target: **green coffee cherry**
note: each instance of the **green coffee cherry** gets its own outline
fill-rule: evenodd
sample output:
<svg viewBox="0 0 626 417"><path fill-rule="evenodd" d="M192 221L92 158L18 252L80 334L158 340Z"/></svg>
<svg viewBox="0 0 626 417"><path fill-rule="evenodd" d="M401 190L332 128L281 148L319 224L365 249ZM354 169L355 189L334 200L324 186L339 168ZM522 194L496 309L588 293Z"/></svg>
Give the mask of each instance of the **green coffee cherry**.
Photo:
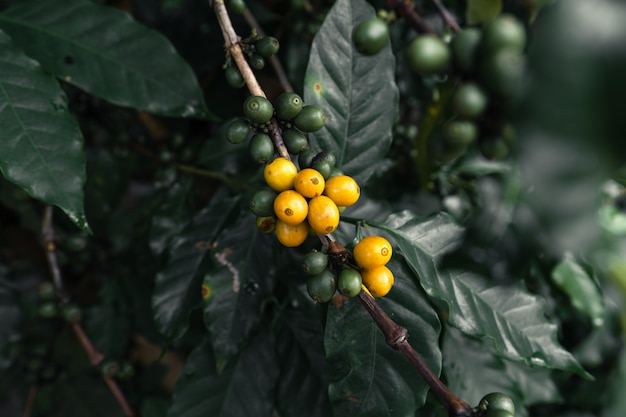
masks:
<svg viewBox="0 0 626 417"><path fill-rule="evenodd" d="M320 129L324 126L326 120L326 116L322 110L318 107L313 105L305 105L300 112L293 121L296 127L301 130L305 132L314 132Z"/></svg>
<svg viewBox="0 0 626 417"><path fill-rule="evenodd" d="M249 58L249 62L252 68L256 70L262 70L265 66L265 61L264 57L258 54L254 54Z"/></svg>
<svg viewBox="0 0 626 417"><path fill-rule="evenodd" d="M52 302L46 302L42 304L41 304L38 310L39 317L40 316L44 318L52 318L57 316L58 312L58 310L56 304Z"/></svg>
<svg viewBox="0 0 626 417"><path fill-rule="evenodd" d="M68 304L63 307L62 313L65 320L70 323L79 323L82 319L82 310L77 305L73 304Z"/></svg>
<svg viewBox="0 0 626 417"><path fill-rule="evenodd" d="M336 163L336 157L334 153L333 152L325 151L320 151L314 158L312 162L313 163L320 161L326 161L331 167L335 167Z"/></svg>
<svg viewBox="0 0 626 417"><path fill-rule="evenodd" d="M324 178L327 179L329 178L336 163L336 158L333 152L322 151L317 154L313 159L310 166L314 169L321 173Z"/></svg>
<svg viewBox="0 0 626 417"><path fill-rule="evenodd" d="M359 272L351 268L347 268L342 270L339 274L337 282L337 288L340 293L345 296L349 297L353 297L357 295L361 290L362 280L361 276Z"/></svg>
<svg viewBox="0 0 626 417"><path fill-rule="evenodd" d="M499 410L495 409L497 410L488 410L482 415L485 417L515 417L514 414L504 410Z"/></svg>
<svg viewBox="0 0 626 417"><path fill-rule="evenodd" d="M467 120L450 120L443 127L443 132L442 132L444 140L449 144L457 146L467 146L475 140L478 134L478 128L474 122Z"/></svg>
<svg viewBox="0 0 626 417"><path fill-rule="evenodd" d="M486 395L480 400L478 408L482 410L487 410L487 412L494 411L503 411L513 415L515 414L515 408L514 403L510 397L505 394L498 392L494 392Z"/></svg>
<svg viewBox="0 0 626 417"><path fill-rule="evenodd" d="M305 273L312 275L316 275L322 272L327 268L328 264L328 257L325 253L316 251L312 251L304 256L302 260L302 267Z"/></svg>
<svg viewBox="0 0 626 417"><path fill-rule="evenodd" d="M510 151L510 145L503 138L499 137L481 137L479 144L479 148L481 153L486 159L491 160L501 160L505 158L509 155Z"/></svg>
<svg viewBox="0 0 626 417"><path fill-rule="evenodd" d="M443 72L447 67L451 58L451 54L447 44L437 37L432 35L420 35L412 40L408 45L406 49L407 64L411 70L419 75L429 75Z"/></svg>
<svg viewBox="0 0 626 417"><path fill-rule="evenodd" d="M344 172L340 169L336 167L333 167L330 173L328 178L331 178L337 176L344 175Z"/></svg>
<svg viewBox="0 0 626 417"><path fill-rule="evenodd" d="M56 297L56 290L55 286L51 282L45 281L39 285L38 292L38 296L43 300L54 300Z"/></svg>
<svg viewBox="0 0 626 417"><path fill-rule="evenodd" d="M274 214L273 204L277 194L273 191L267 190L259 190L251 198L249 206L251 211L257 216L263 217L268 216L273 216Z"/></svg>
<svg viewBox="0 0 626 417"><path fill-rule="evenodd" d="M294 154L298 154L304 150L308 147L308 140L306 136L301 132L297 130L293 129L286 129L282 131L283 135L283 139L289 153Z"/></svg>
<svg viewBox="0 0 626 417"><path fill-rule="evenodd" d="M362 54L367 55L372 55L376 54L388 44L389 40L389 29L387 23L378 17L373 17L362 21L356 26L353 32L353 42L356 50Z"/></svg>
<svg viewBox="0 0 626 417"><path fill-rule="evenodd" d="M273 216L264 216L260 217L256 217L256 225L259 230L265 233L270 233L274 231L275 229L276 222L276 218Z"/></svg>
<svg viewBox="0 0 626 417"><path fill-rule="evenodd" d="M480 29L476 28L466 28L455 34L451 41L450 46L455 67L460 70L467 73L471 72L475 69L477 53L482 35Z"/></svg>
<svg viewBox="0 0 626 417"><path fill-rule="evenodd" d="M249 151L252 159L259 163L264 163L269 161L273 158L274 154L274 147L273 143L271 139L267 134L263 133L256 133L251 139L249 143Z"/></svg>
<svg viewBox="0 0 626 417"><path fill-rule="evenodd" d="M304 149L298 156L298 164L301 170L302 169L311 167L312 161L318 153L310 149Z"/></svg>
<svg viewBox="0 0 626 417"><path fill-rule="evenodd" d="M238 68L233 66L229 66L225 71L225 76L228 84L234 88L240 88L245 85L245 81L242 76Z"/></svg>
<svg viewBox="0 0 626 417"><path fill-rule="evenodd" d="M106 359L100 366L100 369L103 375L110 378L113 377L117 376L120 370L120 367L118 362L114 360L110 359Z"/></svg>
<svg viewBox="0 0 626 417"><path fill-rule="evenodd" d="M301 97L297 94L292 92L287 92L279 95L275 101L274 104L275 111L278 118L286 121L291 120L297 116L301 112L303 105L303 101Z"/></svg>
<svg viewBox="0 0 626 417"><path fill-rule="evenodd" d="M336 281L331 271L327 269L318 274L310 277L307 279L307 291L309 295L315 302L324 303L331 300L336 290Z"/></svg>
<svg viewBox="0 0 626 417"><path fill-rule="evenodd" d="M501 49L501 50L487 57L482 61L481 70L481 80L488 90L497 95L505 97L517 96L523 87L523 82L526 63L524 55L520 52L513 49Z"/></svg>
<svg viewBox="0 0 626 417"><path fill-rule="evenodd" d="M459 116L472 119L478 117L483 113L487 106L488 100L487 96L481 88L476 83L467 83L457 88L452 98L452 107L455 113Z"/></svg>
<svg viewBox="0 0 626 417"><path fill-rule="evenodd" d="M272 116L274 111L273 107L268 99L264 97L260 96L249 96L245 101L243 107L243 115L255 123L263 124L269 122Z"/></svg>
<svg viewBox="0 0 626 417"><path fill-rule="evenodd" d="M228 10L233 13L236 14L243 14L246 8L246 3L242 0L228 0L227 5Z"/></svg>
<svg viewBox="0 0 626 417"><path fill-rule="evenodd" d="M240 143L246 140L251 130L248 121L242 118L236 118L227 126L226 131L226 137L229 142L235 144Z"/></svg>
<svg viewBox="0 0 626 417"><path fill-rule="evenodd" d="M481 52L485 55L492 54L502 49L512 49L520 52L524 49L526 41L526 34L525 29L521 22L511 15L507 14L502 14L484 26L482 37L480 44Z"/></svg>
<svg viewBox="0 0 626 417"><path fill-rule="evenodd" d="M259 54L265 58L268 58L278 53L280 45L278 40L274 37L270 36L266 36L256 42L255 45L256 50Z"/></svg>

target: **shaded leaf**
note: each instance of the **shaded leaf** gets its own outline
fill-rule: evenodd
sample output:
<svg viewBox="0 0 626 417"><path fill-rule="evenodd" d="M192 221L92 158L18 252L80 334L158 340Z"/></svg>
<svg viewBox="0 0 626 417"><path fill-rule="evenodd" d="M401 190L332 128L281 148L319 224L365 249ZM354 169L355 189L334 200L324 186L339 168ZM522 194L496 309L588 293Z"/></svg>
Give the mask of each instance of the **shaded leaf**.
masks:
<svg viewBox="0 0 626 417"><path fill-rule="evenodd" d="M276 344L278 355L281 359L280 374L277 390L276 405L281 416L290 417L324 417L331 414L328 392L328 385L330 381L330 368L326 360L324 349L324 332L319 315L311 309L306 310L302 309L289 308L284 314L283 321L277 330ZM306 304L306 299L300 301Z"/></svg>
<svg viewBox="0 0 626 417"><path fill-rule="evenodd" d="M352 176L363 186L379 167L378 163L388 150L392 139L392 127L397 115L398 92L395 82L395 60L389 46L374 56L363 56L355 50L352 41L352 32L355 25L364 19L374 16L374 9L363 0L339 0L333 5L313 42L304 83L304 102L321 107L328 117L325 127L310 136L311 146L335 153L337 164L343 171Z"/></svg>
<svg viewBox="0 0 626 417"><path fill-rule="evenodd" d="M445 302L448 306L450 323L468 335L490 338L501 355L514 360L523 361L533 366L568 370L589 377L571 354L560 345L557 339L557 326L544 316L545 302L539 297L530 293L519 284L507 286L497 285L474 273L444 270L439 266L443 256L460 243L463 230L447 215L440 215L424 220L407 211L391 215L384 224L369 223L386 231L394 240L410 267L419 278L421 284L429 296Z"/></svg>
<svg viewBox="0 0 626 417"><path fill-rule="evenodd" d="M30 1L20 2L0 14L0 27L11 35L17 44L29 55L38 60L45 69L67 82L77 86L92 94L118 105L144 110L160 115L190 117L208 117L210 113L206 107L203 95L192 70L163 35L136 22L126 13L114 8L102 6L83 0L73 0L64 3L62 8L55 1Z"/></svg>
<svg viewBox="0 0 626 417"><path fill-rule="evenodd" d="M207 292L203 307L205 323L212 337L213 348L219 360L224 362L235 355L260 321L259 312L265 299L271 295L276 278L276 269L271 254L275 236L261 233L255 225L255 218L247 211L220 233L211 252L211 259L215 267L205 274L203 284Z"/></svg>
<svg viewBox="0 0 626 417"><path fill-rule="evenodd" d="M253 336L250 342L233 361L219 371L216 367L217 359L211 348L210 342L207 337L188 357L181 377L176 385L172 400L172 404L167 414L168 417L204 417L208 416L223 417L268 417L272 415L274 389L278 375L278 367L272 334L266 327Z"/></svg>
<svg viewBox="0 0 626 417"><path fill-rule="evenodd" d="M83 139L76 120L68 113L66 96L55 79L46 74L37 63L17 50L7 35L0 33L0 116L0 170L7 179L24 189L29 195L46 203L60 207L77 226L83 229L88 229L83 206L83 188L85 181L85 160L83 152Z"/></svg>
<svg viewBox="0 0 626 417"><path fill-rule="evenodd" d="M189 202L191 193L191 189L193 182L189 177L185 177L168 186L167 186L163 193L162 200L157 206L151 219L150 238L150 248L155 255L160 255L165 251L173 238L178 235L188 223L186 220L193 215Z"/></svg>
<svg viewBox="0 0 626 417"><path fill-rule="evenodd" d="M573 306L588 316L592 321L595 326L600 326L604 323L605 309L603 296L594 280L580 264L570 255L568 255L552 270L552 279L569 297Z"/></svg>
<svg viewBox="0 0 626 417"><path fill-rule="evenodd" d="M383 334L357 298L333 301L329 304L325 340L327 358L333 369L333 379L329 388L334 414L338 416L399 416L414 415L415 411L424 404L428 388L424 381L401 354L387 345ZM438 317L425 296L416 285L410 270L400 262L392 260L388 265L395 275L395 285L387 296L378 299L379 304L395 322L408 328L409 341L437 376L441 369L441 353L438 346L440 327Z"/></svg>
<svg viewBox="0 0 626 417"><path fill-rule="evenodd" d="M180 338L188 327L188 318L191 310L201 304L202 267L208 255L211 244L239 202L239 198L234 198L214 198L208 207L198 212L189 224L177 238L173 240L169 252L169 257L165 265L157 275L152 300L154 319L160 332L169 338Z"/></svg>

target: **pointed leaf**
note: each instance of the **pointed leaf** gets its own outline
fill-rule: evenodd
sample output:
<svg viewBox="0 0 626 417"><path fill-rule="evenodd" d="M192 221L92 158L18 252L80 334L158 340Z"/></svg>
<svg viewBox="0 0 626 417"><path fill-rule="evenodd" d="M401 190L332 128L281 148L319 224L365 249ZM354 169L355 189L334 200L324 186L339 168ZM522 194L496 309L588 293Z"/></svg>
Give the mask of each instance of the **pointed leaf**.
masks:
<svg viewBox="0 0 626 417"><path fill-rule="evenodd" d="M335 416L398 416L415 415L415 411L424 404L428 387L415 369L411 367L404 356L387 345L383 334L356 297L329 304L325 341L327 357L333 369L333 378L329 390ZM440 327L438 317L425 296L416 285L410 270L400 262L392 260L388 265L395 275L395 284L387 296L378 299L379 304L395 322L408 328L409 341L435 374L439 375L441 368L441 353L438 346Z"/></svg>
<svg viewBox="0 0 626 417"><path fill-rule="evenodd" d="M18 51L8 36L0 31L0 170L6 178L26 191L29 195L46 203L60 207L77 226L85 230L89 229L83 207L83 189L85 181L85 160L83 152L83 138L77 123L68 111L66 97L56 80L44 72L39 64Z"/></svg>
<svg viewBox="0 0 626 417"><path fill-rule="evenodd" d="M533 366L568 370L589 377L572 355L557 342L557 326L544 316L545 302L538 296L531 294L519 284L510 286L496 285L473 273L443 270L440 265L443 256L460 243L463 229L455 224L449 216L443 214L424 220L406 211L391 215L384 224L370 224L387 231L394 240L413 271L419 276L421 284L430 297L447 302L450 314L450 323L468 335L490 338L499 352L504 356L513 360L522 360Z"/></svg>
<svg viewBox="0 0 626 417"><path fill-rule="evenodd" d="M17 44L29 55L40 61L46 70L94 95L118 105L139 109L162 115L189 117L205 117L209 114L200 88L193 72L186 62L181 58L167 39L159 33L136 22L126 13L111 7L101 6L85 0L71 0L61 5L53 1L30 1L20 2L0 15L0 27L12 36Z"/></svg>
<svg viewBox="0 0 626 417"><path fill-rule="evenodd" d="M256 226L254 217L245 211L231 226L220 233L211 252L211 257L215 267L205 275L203 284L206 295L204 301L204 313L205 323L212 337L213 347L220 361L226 361L237 353L240 348L260 321L259 312L264 301L272 292L276 278L276 272L271 253L275 237L260 232Z"/></svg>
<svg viewBox="0 0 626 417"><path fill-rule="evenodd" d="M182 375L176 385L171 406L166 417L271 417L273 408L273 394L278 375L278 359L275 354L273 338L269 329L264 328L252 338L250 343L232 363L228 365L219 373L216 367L217 359L212 351L210 343L206 338L189 356L185 364Z"/></svg>
<svg viewBox="0 0 626 417"><path fill-rule="evenodd" d="M605 310L604 299L598 287L591 276L585 270L571 255L566 255L564 259L556 266L552 272L552 280L569 296L573 306L588 316L592 321L595 326L600 326L604 323Z"/></svg>
<svg viewBox="0 0 626 417"><path fill-rule="evenodd" d="M289 308L284 315L284 320L278 330L276 339L278 355L281 359L280 375L277 389L276 406L281 416L288 417L323 417L331 415L330 403L328 393L328 385L330 381L330 368L326 360L324 349L324 333L319 315L311 309L299 309Z"/></svg>
<svg viewBox="0 0 626 417"><path fill-rule="evenodd" d="M323 150L333 152L337 158L337 165L354 178L363 186L380 165L373 161L380 161L389 148L392 138L391 130L397 114L398 90L395 84L395 60L389 46L374 56L364 56L356 51L352 42L352 32L355 25L364 19L375 16L373 8L363 0L338 0L329 12L314 40L305 77L304 90L304 102L321 107L328 117L325 127L311 135L311 144Z"/></svg>
<svg viewBox="0 0 626 417"><path fill-rule="evenodd" d="M237 205L239 198L219 199L214 198L209 206L197 213L195 217L177 238L172 242L167 263L157 275L152 300L154 319L159 331L167 337L175 339L181 337L188 327L188 318L191 310L200 305L201 301L202 266L212 242L224 223Z"/></svg>

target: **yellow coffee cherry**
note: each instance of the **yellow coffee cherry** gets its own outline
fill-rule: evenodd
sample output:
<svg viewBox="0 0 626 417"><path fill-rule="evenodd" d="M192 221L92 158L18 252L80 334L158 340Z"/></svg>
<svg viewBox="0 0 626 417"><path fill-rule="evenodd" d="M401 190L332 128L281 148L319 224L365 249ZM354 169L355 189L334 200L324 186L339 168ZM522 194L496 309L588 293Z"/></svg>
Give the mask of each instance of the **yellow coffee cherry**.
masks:
<svg viewBox="0 0 626 417"><path fill-rule="evenodd" d="M368 269L361 269L361 276L363 284L369 291L372 296L377 297L385 296L389 292L395 281L393 273L384 265Z"/></svg>
<svg viewBox="0 0 626 417"><path fill-rule="evenodd" d="M306 221L296 225L290 225L279 220L277 220L275 226L276 237L283 246L290 247L295 247L301 245L305 241L309 234L309 226Z"/></svg>
<svg viewBox="0 0 626 417"><path fill-rule="evenodd" d="M292 190L287 190L282 192L274 199L273 206L276 216L282 221L290 225L297 225L303 222L307 218L308 210L308 204L304 197L296 191Z"/></svg>
<svg viewBox="0 0 626 417"><path fill-rule="evenodd" d="M392 246L388 240L380 236L367 236L357 243L353 251L354 259L359 266L369 269L385 265L391 258L392 254Z"/></svg>
<svg viewBox="0 0 626 417"><path fill-rule="evenodd" d="M279 192L293 188L293 183L298 171L294 163L287 159L282 157L278 157L264 167L264 178L267 184L275 191Z"/></svg>
<svg viewBox="0 0 626 417"><path fill-rule="evenodd" d="M325 187L325 180L321 173L314 169L310 168L305 168L298 173L294 181L294 188L303 196L307 198L313 198L323 194Z"/></svg>
<svg viewBox="0 0 626 417"><path fill-rule="evenodd" d="M356 181L352 177L345 175L340 175L329 178L326 182L324 194L330 198L339 206L350 206L357 202L360 196L360 188Z"/></svg>
<svg viewBox="0 0 626 417"><path fill-rule="evenodd" d="M316 233L325 234L331 233L338 227L340 215L336 204L329 198L323 195L311 199L309 202L309 206L307 218L310 226Z"/></svg>

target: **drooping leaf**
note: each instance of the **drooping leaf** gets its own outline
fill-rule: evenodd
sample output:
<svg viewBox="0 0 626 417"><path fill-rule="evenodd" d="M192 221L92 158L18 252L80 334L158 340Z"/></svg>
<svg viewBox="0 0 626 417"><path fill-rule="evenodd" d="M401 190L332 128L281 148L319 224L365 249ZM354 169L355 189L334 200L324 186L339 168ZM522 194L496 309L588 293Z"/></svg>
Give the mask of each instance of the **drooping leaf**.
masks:
<svg viewBox="0 0 626 417"><path fill-rule="evenodd" d="M380 161L390 147L392 136L391 130L397 114L398 91L394 79L395 60L389 46L374 56L364 56L356 51L352 42L352 33L354 26L364 19L374 16L374 9L363 0L338 0L329 12L313 42L304 83L304 102L321 107L328 117L325 127L310 136L310 141L314 147L335 153L338 165L348 174L352 176L363 186L377 170Z"/></svg>
<svg viewBox="0 0 626 417"><path fill-rule="evenodd" d="M162 115L188 117L209 117L210 113L207 108L200 88L192 70L163 35L136 22L128 14L117 9L98 5L90 1L74 0L64 2L62 7L54 1L33 0L18 3L0 14L0 27L12 36L16 44L28 54L38 60L45 69L67 82L75 85L94 95L121 106L130 107Z"/></svg>
<svg viewBox="0 0 626 417"><path fill-rule="evenodd" d="M155 323L159 329L166 337L175 339L182 336L188 326L188 319L190 311L201 304L202 265L208 255L211 244L238 203L239 199L235 198L216 198L204 209L197 213L189 224L177 238L173 240L169 252L169 257L164 267L157 275L152 300L152 305Z"/></svg>
<svg viewBox="0 0 626 417"><path fill-rule="evenodd" d="M397 246L411 268L419 278L421 284L430 297L446 302L450 313L449 322L468 335L491 338L497 351L511 360L524 361L530 365L538 367L562 369L574 372L586 377L590 377L571 354L560 345L557 339L557 326L544 316L545 302L539 297L528 292L521 284L509 285L497 285L474 273L446 270L440 266L443 256L460 243L463 229L455 224L448 215L441 214L425 220L417 217L408 211L392 214L384 224L371 224L384 230L395 240Z"/></svg>
<svg viewBox="0 0 626 417"><path fill-rule="evenodd" d="M534 369L523 364L510 362L495 355L484 343L477 339L469 338L453 327L448 327L444 333L443 342L443 363L448 387L458 396L473 406L477 405L482 397L491 392L503 392L513 399L516 406L516 416L523 417L528 416L526 406L539 402L555 402L560 398L557 387L546 370Z"/></svg>
<svg viewBox="0 0 626 417"><path fill-rule="evenodd" d="M43 71L38 63L21 53L7 35L0 31L0 170L5 177L26 191L31 196L48 204L60 207L77 226L85 230L89 229L84 211L83 200L83 189L85 182L85 160L83 152L83 138L77 123L68 111L66 96L55 79Z"/></svg>
<svg viewBox="0 0 626 417"><path fill-rule="evenodd" d="M311 309L301 309L289 308L284 314L284 319L277 331L276 344L278 355L281 359L280 374L277 390L277 408L281 416L290 417L323 417L331 414L328 392L328 385L330 381L330 368L325 358L324 345L324 333L319 315Z"/></svg>
<svg viewBox="0 0 626 417"><path fill-rule="evenodd" d="M188 356L182 375L176 385L171 406L166 417L203 417L207 416L224 417L271 417L273 409L273 394L278 375L278 359L275 354L273 337L269 328L263 328L252 337L250 342L231 363L218 371L218 359L212 350L210 340L206 339Z"/></svg>
<svg viewBox="0 0 626 417"><path fill-rule="evenodd" d="M592 321L595 326L600 326L604 323L605 310L604 299L598 287L593 279L581 265L569 254L552 270L552 280L569 296L573 306L588 316Z"/></svg>
<svg viewBox="0 0 626 417"><path fill-rule="evenodd" d="M259 311L263 302L272 292L276 278L276 271L271 254L274 237L260 232L256 226L254 217L249 212L245 212L227 228L222 231L215 241L214 247L211 251L211 259L215 266L204 277L203 287L206 292L203 306L205 323L212 337L213 348L220 361L225 362L235 355L260 321Z"/></svg>
<svg viewBox="0 0 626 417"><path fill-rule="evenodd" d="M415 411L424 404L428 388L424 381L403 355L387 345L383 334L356 297L343 301L331 302L328 308L325 343L328 360L333 370L333 379L329 388L334 415L343 416L396 416L415 415ZM416 285L410 270L400 262L392 260L388 265L395 275L395 283L390 294L377 300L384 311L398 324L408 329L409 341L435 374L439 375L441 368L441 353L438 346L440 323L436 314L425 296Z"/></svg>

